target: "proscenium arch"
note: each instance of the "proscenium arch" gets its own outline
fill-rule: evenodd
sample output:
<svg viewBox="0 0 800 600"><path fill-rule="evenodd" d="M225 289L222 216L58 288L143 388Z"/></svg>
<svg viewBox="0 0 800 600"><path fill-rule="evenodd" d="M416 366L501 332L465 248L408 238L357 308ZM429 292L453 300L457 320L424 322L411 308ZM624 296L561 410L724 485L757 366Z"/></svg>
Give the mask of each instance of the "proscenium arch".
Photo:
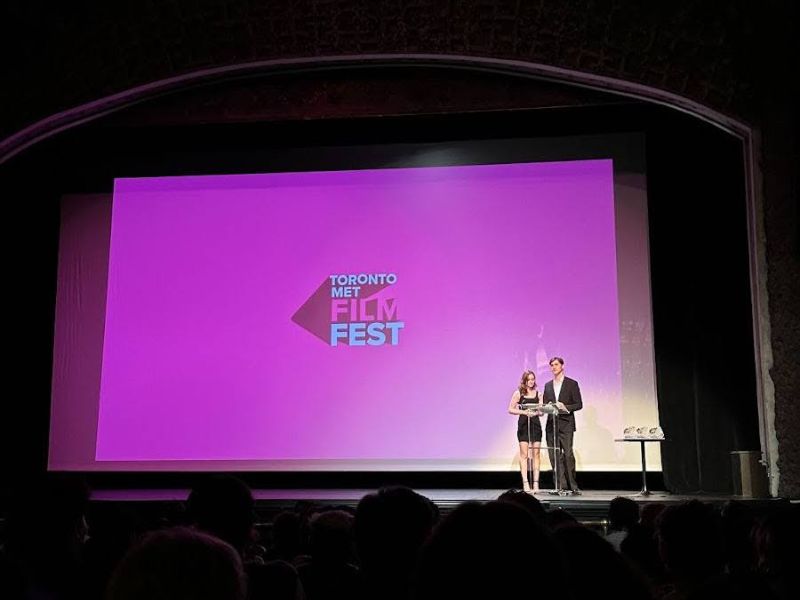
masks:
<svg viewBox="0 0 800 600"><path fill-rule="evenodd" d="M779 481L778 444L774 424L774 386L769 373L773 361L772 356L767 286L767 270L759 162L760 144L757 130L750 125L681 95L638 83L575 70L524 61L472 56L427 54L367 54L279 59L249 62L198 70L138 86L53 114L30 125L0 142L0 165L26 149L57 134L160 96L194 87L242 78L338 69L428 67L484 72L570 85L631 98L677 110L719 128L742 141L748 233L749 265L760 440L762 463L766 465L772 495L777 497Z"/></svg>

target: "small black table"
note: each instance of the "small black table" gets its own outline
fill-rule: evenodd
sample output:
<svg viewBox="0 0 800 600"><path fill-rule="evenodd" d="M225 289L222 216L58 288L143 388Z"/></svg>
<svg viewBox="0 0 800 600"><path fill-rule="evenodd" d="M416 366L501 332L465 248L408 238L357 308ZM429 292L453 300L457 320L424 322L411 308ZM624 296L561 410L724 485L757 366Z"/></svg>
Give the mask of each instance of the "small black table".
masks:
<svg viewBox="0 0 800 600"><path fill-rule="evenodd" d="M645 496L649 496L650 492L647 487L645 444L649 442L665 442L666 438L619 438L614 440L617 442L639 442L641 445L642 480L642 490L636 495Z"/></svg>

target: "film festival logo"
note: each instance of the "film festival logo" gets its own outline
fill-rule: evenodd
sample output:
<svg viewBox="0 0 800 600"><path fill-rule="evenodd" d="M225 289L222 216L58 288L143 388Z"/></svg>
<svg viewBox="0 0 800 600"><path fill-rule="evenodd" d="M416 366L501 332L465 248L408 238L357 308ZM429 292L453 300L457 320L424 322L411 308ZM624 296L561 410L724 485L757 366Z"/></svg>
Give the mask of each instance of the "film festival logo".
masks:
<svg viewBox="0 0 800 600"><path fill-rule="evenodd" d="M360 274L331 274L294 314L291 320L327 344L334 347L341 345L356 346L367 346L398 345L400 332L404 327L404 322L398 320L398 315L396 298L379 293L398 282L395 273Z"/></svg>

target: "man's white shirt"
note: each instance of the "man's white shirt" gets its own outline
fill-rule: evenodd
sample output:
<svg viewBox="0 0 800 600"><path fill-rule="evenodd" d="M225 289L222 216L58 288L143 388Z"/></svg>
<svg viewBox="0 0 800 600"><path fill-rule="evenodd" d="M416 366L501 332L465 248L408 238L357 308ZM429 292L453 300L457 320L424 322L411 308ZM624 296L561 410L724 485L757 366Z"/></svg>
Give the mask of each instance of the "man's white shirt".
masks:
<svg viewBox="0 0 800 600"><path fill-rule="evenodd" d="M562 387L563 381L563 377L562 380L558 381L554 380L553 382L554 386L554 390L556 401L559 401L560 392Z"/></svg>

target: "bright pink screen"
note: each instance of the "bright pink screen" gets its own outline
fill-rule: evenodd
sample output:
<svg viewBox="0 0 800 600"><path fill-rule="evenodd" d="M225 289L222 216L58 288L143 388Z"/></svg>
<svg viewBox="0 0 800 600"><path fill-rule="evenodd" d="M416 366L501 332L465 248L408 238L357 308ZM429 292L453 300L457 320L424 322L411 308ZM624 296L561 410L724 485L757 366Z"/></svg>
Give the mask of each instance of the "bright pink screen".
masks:
<svg viewBox="0 0 800 600"><path fill-rule="evenodd" d="M523 369L532 367L546 383L548 356L564 356L568 375L579 380L586 404L621 425L622 385L613 167L611 159L560 162L253 175L119 179L115 181L108 260L101 365L97 379L95 461L112 465L159 461L227 461L230 465L259 464L259 468L484 469L510 468L516 453L516 420L505 411ZM54 408L59 395L54 378Z"/></svg>

